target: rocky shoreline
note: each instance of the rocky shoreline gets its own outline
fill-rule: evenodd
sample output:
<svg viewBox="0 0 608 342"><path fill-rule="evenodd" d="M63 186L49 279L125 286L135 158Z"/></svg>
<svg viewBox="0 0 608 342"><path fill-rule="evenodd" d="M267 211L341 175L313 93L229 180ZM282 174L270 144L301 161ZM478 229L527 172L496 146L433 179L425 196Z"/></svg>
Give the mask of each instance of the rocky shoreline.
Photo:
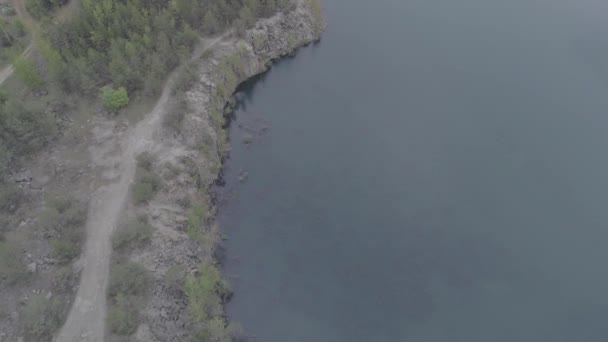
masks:
<svg viewBox="0 0 608 342"><path fill-rule="evenodd" d="M215 263L215 251L221 240L221 234L214 221L215 209L211 196L212 186L221 174L222 161L229 151L225 120L225 107L238 85L254 76L267 71L275 60L292 53L299 47L310 44L320 38L322 19L316 15L310 1L298 0L289 11L258 21L253 28L245 32L244 37L225 40L212 49L196 62L199 77L185 94L187 110L177 129L163 128L148 145L150 153L155 156L154 167L163 181L164 187L147 205L137 207L131 204L127 210L132 215L147 216L155 230L150 244L130 253L131 260L144 266L153 275L153 283L149 298L142 313L142 321L135 335L136 341L185 341L190 338L192 331L188 318L187 299L182 289L174 287L166 280L172 266L179 265L188 274L196 274L201 263L208 262ZM208 238L204 242L193 240L189 230L189 213L197 203L206 208L201 229ZM168 106L170 111L179 107L174 104Z"/></svg>

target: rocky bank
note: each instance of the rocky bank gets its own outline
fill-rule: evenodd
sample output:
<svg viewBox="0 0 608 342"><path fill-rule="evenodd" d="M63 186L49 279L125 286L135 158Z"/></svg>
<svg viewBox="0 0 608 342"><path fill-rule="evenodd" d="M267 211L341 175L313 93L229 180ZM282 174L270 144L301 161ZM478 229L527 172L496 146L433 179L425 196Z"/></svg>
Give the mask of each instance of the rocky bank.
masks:
<svg viewBox="0 0 608 342"><path fill-rule="evenodd" d="M149 299L142 314L143 318L134 339L138 341L187 341L191 337L186 309L187 302L183 290L175 287L166 279L167 272L172 266L179 265L187 273L195 273L201 262L213 261L215 248L220 241L221 234L214 222L214 209L209 195L210 187L220 176L221 164L229 149L226 139L224 116L226 104L239 84L253 76L267 71L275 60L293 53L298 47L306 45L318 39L323 23L309 0L297 0L289 10L258 22L240 38L227 39L219 43L199 60L195 61L198 72L196 83L185 93L186 109L177 127L170 128L167 124L150 142L148 150L155 157L154 168L162 179L164 187L147 205L127 208L130 215L147 216L155 230L151 243L147 246L130 252L130 259L141 264L153 274L154 282ZM213 238L205 243L191 239L188 233L188 212L194 203L202 203L209 208L201 230ZM165 119L185 107L176 105L177 97L165 114Z"/></svg>

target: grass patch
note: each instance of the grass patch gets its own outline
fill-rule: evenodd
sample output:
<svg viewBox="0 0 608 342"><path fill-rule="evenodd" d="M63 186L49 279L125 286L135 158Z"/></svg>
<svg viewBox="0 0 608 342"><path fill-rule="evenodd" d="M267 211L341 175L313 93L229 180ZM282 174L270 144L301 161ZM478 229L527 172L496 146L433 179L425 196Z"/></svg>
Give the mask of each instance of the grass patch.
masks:
<svg viewBox="0 0 608 342"><path fill-rule="evenodd" d="M198 74L197 64L194 62L190 62L182 67L179 71L172 91L173 95L186 92L192 88L199 77Z"/></svg>
<svg viewBox="0 0 608 342"><path fill-rule="evenodd" d="M149 152L146 152L148 151L142 153L137 156L137 166L147 171L151 171L154 164L156 160L155 156Z"/></svg>
<svg viewBox="0 0 608 342"><path fill-rule="evenodd" d="M136 204L143 204L149 202L161 188L162 184L162 180L152 169L154 162L154 157L148 153L143 153L138 156L138 165L136 173L136 181L132 188L132 193L133 199Z"/></svg>
<svg viewBox="0 0 608 342"><path fill-rule="evenodd" d="M130 220L126 225L114 233L112 240L112 245L115 250L122 250L128 247L139 247L150 241L153 234L153 227L149 224L145 218L139 218L134 220Z"/></svg>
<svg viewBox="0 0 608 342"><path fill-rule="evenodd" d="M52 256L60 262L58 263L64 264L68 263L72 260L79 256L81 248L79 242L68 240L64 240L54 239L50 241L52 252Z"/></svg>
<svg viewBox="0 0 608 342"><path fill-rule="evenodd" d="M183 266L179 265L172 265L165 274L164 279L165 285L167 288L179 291L183 291L186 275L186 271Z"/></svg>
<svg viewBox="0 0 608 342"><path fill-rule="evenodd" d="M19 206L23 199L23 195L19 188L12 183L4 182L0 182L0 212L13 213Z"/></svg>
<svg viewBox="0 0 608 342"><path fill-rule="evenodd" d="M152 282L152 278L148 271L140 265L124 259L117 259L113 264L111 269L108 289L109 303L109 307L107 321L109 329L113 334L121 336L127 336L134 333L140 321L139 312L143 302Z"/></svg>
<svg viewBox="0 0 608 342"><path fill-rule="evenodd" d="M223 305L231 295L231 291L229 285L221 277L220 272L215 265L208 263L203 263L199 268L198 275L191 275L187 276L184 287L188 303L187 308L190 320L193 326L194 335L196 340L205 341L229 342L240 333L240 329L237 325L231 324L227 324L224 318Z"/></svg>
<svg viewBox="0 0 608 342"><path fill-rule="evenodd" d="M47 298L41 295L34 295L27 303L23 309L22 315L25 333L34 340L39 341L50 341L54 332L61 326L63 314L63 304L60 300L53 298Z"/></svg>
<svg viewBox="0 0 608 342"><path fill-rule="evenodd" d="M179 132L181 128L182 123L186 113L189 109L189 105L187 100L185 96L181 95L173 102L165 117L163 123L164 127L168 128L174 131Z"/></svg>
<svg viewBox="0 0 608 342"><path fill-rule="evenodd" d="M207 249L212 250L215 245L217 239L215 234L208 223L211 216L209 206L206 201L199 201L192 202L192 204L187 213L187 233L190 239L197 241Z"/></svg>
<svg viewBox="0 0 608 342"><path fill-rule="evenodd" d="M137 304L132 302L129 298L119 293L114 299L114 303L110 307L108 313L108 323L110 331L115 334L123 336L127 336L133 334L136 330L139 323L139 314L137 310Z"/></svg>
<svg viewBox="0 0 608 342"><path fill-rule="evenodd" d="M133 187L133 198L136 204L143 204L149 202L156 194L160 188L161 180L159 176L149 171L143 170L139 175L138 179Z"/></svg>
<svg viewBox="0 0 608 342"><path fill-rule="evenodd" d="M25 277L27 273L26 269L20 254L20 246L13 241L7 240L0 240L0 282L9 284L14 284Z"/></svg>
<svg viewBox="0 0 608 342"><path fill-rule="evenodd" d="M80 255L83 239L84 241L84 226L86 222L87 215L86 206L73 198L62 196L53 196L47 199L47 207L41 216L42 227L53 236L50 240L51 250L51 255L61 264L67 264Z"/></svg>
<svg viewBox="0 0 608 342"><path fill-rule="evenodd" d="M131 296L141 296L145 294L151 282L151 278L147 270L140 265L133 262L120 260L114 264L110 273L110 279L108 289L109 297L115 297L120 294Z"/></svg>

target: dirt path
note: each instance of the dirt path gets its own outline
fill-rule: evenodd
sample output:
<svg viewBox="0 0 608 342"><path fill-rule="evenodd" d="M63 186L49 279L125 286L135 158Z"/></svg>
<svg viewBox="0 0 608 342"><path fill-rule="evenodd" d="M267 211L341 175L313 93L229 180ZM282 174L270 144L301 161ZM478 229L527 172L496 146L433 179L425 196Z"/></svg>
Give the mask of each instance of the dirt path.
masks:
<svg viewBox="0 0 608 342"><path fill-rule="evenodd" d="M66 322L55 340L57 342L74 342L78 341L95 342L104 342L106 311L106 290L108 282L111 252L111 237L127 201L129 187L134 178L136 167L136 155L149 147L153 136L160 128L165 107L169 98L176 74L175 71L169 78L155 107L134 127L126 131L120 138L112 134L113 125L109 124L104 127L98 127L93 133L98 145L91 148L93 162L102 170L106 183L95 190L90 201L86 228L87 234L84 253L82 257L83 267L80 284L77 295ZM211 48L227 35L205 41L195 53L193 58L198 58L206 51Z"/></svg>

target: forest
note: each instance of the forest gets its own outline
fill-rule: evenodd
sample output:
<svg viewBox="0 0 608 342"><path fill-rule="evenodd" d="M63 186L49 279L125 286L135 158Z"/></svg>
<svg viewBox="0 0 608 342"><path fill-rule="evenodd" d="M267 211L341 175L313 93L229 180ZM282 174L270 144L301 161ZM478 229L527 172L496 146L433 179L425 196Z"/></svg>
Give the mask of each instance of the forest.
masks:
<svg viewBox="0 0 608 342"><path fill-rule="evenodd" d="M59 89L66 94L77 94L87 98L96 99L103 94L104 98L115 99L106 108L114 112L128 103L128 96L157 96L168 73L190 56L200 37L218 34L232 28L241 33L255 22L256 18L265 17L288 7L289 0L81 0L78 12L67 20L58 21L53 19L53 14L62 6L66 4L67 0L26 0L27 11L36 19L40 32L35 35L36 46L42 58L42 64L18 57L13 61L16 77L33 91L51 87ZM6 167L14 155L36 151L50 141L57 130L52 112L29 105L23 100L0 89L0 160L4 161L0 176L0 184L5 175ZM9 44L15 37L23 35L24 26L18 21L11 26L3 19L3 44Z"/></svg>
<svg viewBox="0 0 608 342"><path fill-rule="evenodd" d="M158 94L165 76L183 60L189 57L200 36L217 34L233 26L242 30L253 24L256 17L266 16L287 5L287 0L125 0L82 0L82 14L69 21L57 25L49 24L45 38L49 44L44 50L51 78L66 92L77 92L87 95L96 95L103 86L125 87L128 93L140 92L152 96ZM52 1L47 6L36 6L52 10ZM45 0L30 0L37 3L49 3Z"/></svg>

